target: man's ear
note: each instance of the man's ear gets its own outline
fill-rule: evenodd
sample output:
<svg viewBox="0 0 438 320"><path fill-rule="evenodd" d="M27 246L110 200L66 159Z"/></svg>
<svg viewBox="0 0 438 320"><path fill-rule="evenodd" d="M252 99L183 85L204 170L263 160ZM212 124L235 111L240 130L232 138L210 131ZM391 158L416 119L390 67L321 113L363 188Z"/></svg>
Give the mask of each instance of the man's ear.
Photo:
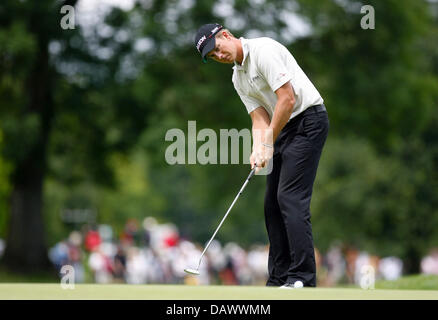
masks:
<svg viewBox="0 0 438 320"><path fill-rule="evenodd" d="M222 37L223 35L226 39L230 39L231 38L229 34L225 31L222 31Z"/></svg>

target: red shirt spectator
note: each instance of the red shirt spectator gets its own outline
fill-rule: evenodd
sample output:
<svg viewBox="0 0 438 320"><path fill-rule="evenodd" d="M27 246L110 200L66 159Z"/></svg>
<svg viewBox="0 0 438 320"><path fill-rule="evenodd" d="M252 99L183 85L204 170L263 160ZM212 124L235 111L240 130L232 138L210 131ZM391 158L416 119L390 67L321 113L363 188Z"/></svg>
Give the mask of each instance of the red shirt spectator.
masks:
<svg viewBox="0 0 438 320"><path fill-rule="evenodd" d="M93 251L97 249L101 243L101 239L99 234L97 231L91 230L89 230L85 238L85 248L89 251Z"/></svg>

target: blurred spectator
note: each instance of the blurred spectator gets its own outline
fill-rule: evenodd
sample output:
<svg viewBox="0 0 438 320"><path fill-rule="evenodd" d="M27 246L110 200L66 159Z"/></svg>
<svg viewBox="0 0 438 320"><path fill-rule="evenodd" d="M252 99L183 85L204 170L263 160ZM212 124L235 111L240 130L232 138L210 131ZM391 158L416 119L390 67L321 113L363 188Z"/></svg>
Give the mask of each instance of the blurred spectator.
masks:
<svg viewBox="0 0 438 320"><path fill-rule="evenodd" d="M80 233L76 231L71 232L67 241L63 241L57 244L49 250L49 258L59 273L63 265L69 265L73 267L75 276L75 282L80 283L85 281L85 273L84 268L82 262L82 249L81 251L82 238Z"/></svg>
<svg viewBox="0 0 438 320"><path fill-rule="evenodd" d="M112 271L113 273L111 262L109 258L97 247L95 247L93 252L89 255L88 264L93 274L94 280L97 283L110 283L112 280Z"/></svg>
<svg viewBox="0 0 438 320"><path fill-rule="evenodd" d="M145 249L144 254L145 255L148 266L147 270L146 271L146 283L166 283L165 272L163 262L161 261L159 256L155 249Z"/></svg>
<svg viewBox="0 0 438 320"><path fill-rule="evenodd" d="M102 242L111 242L113 239L113 231L111 226L104 224L98 226L98 232Z"/></svg>
<svg viewBox="0 0 438 320"><path fill-rule="evenodd" d="M355 248L350 246L347 246L344 248L345 252L344 252L346 263L346 275L348 283L355 283L356 262L357 259L359 255L359 251Z"/></svg>
<svg viewBox="0 0 438 320"><path fill-rule="evenodd" d="M210 274L212 278L217 279L219 278L219 274L221 270L222 270L226 267L227 261L227 257L226 257L221 244L218 240L214 239L211 243L209 248L207 252L206 253L206 258L208 259L209 263L209 274Z"/></svg>
<svg viewBox="0 0 438 320"><path fill-rule="evenodd" d="M64 241L58 243L53 247L49 250L49 258L52 262L57 270L60 271L63 265L67 265L69 261L69 249L67 243Z"/></svg>
<svg viewBox="0 0 438 320"><path fill-rule="evenodd" d="M339 244L335 244L329 249L326 255L327 268L327 272L326 285L329 286L333 286L341 281L344 277L346 273L346 268L347 264L342 254L342 249Z"/></svg>
<svg viewBox="0 0 438 320"><path fill-rule="evenodd" d="M251 271L253 278L252 283L256 285L265 285L268 274L267 269L269 249L269 246L264 246L258 245L254 246L249 250L247 258L248 260L248 265Z"/></svg>
<svg viewBox="0 0 438 320"><path fill-rule="evenodd" d="M217 239L213 240L199 267L200 276L189 275L184 272L184 268L197 268L203 247L179 236L178 228L172 223L159 224L154 217L146 217L140 226L135 219L128 220L120 237L115 236L110 225L84 226L80 232L72 231L67 239L59 242L49 250L49 257L58 270L64 265L68 264L74 266L77 283L85 281L85 269L83 263L87 262L93 281L100 283L128 283L135 284L158 283L173 283L196 284L259 285L264 286L266 282L269 245L253 245L248 251L233 242L222 245ZM395 280L402 275L403 263L398 257L380 258L358 250L351 246L334 243L324 255L315 247L315 258L317 266L318 286L334 286L345 283L360 284L361 268L366 265L374 267L376 279L380 277L387 280ZM422 273L438 274L438 248L422 260ZM0 255L5 243L0 240Z"/></svg>
<svg viewBox="0 0 438 320"><path fill-rule="evenodd" d="M146 283L147 281L148 262L145 255L136 247L129 247L127 255L127 283L134 284L139 284Z"/></svg>
<svg viewBox="0 0 438 320"><path fill-rule="evenodd" d="M81 247L82 241L82 237L80 233L76 231L72 231L69 236L68 243L69 252L68 250L68 264L73 266L75 274L75 283L81 283L85 281L85 272L82 261L82 252Z"/></svg>
<svg viewBox="0 0 438 320"><path fill-rule="evenodd" d="M423 258L421 262L421 272L427 274L431 274L438 275L438 248L436 248L431 251L429 255Z"/></svg>
<svg viewBox="0 0 438 320"><path fill-rule="evenodd" d="M139 229L137 220L135 219L130 219L126 222L124 230L121 235L120 239L123 245L130 246L136 245L139 243L138 230Z"/></svg>
<svg viewBox="0 0 438 320"><path fill-rule="evenodd" d="M396 257L390 256L392 257L386 257L381 259L379 265L378 270L383 279L388 280L395 280L402 276L403 263L402 260Z"/></svg>
<svg viewBox="0 0 438 320"><path fill-rule="evenodd" d="M161 251L163 249L176 245L178 241L178 232L176 226L173 224L167 223L169 224L155 225L154 231L151 235L151 246L156 249Z"/></svg>
<svg viewBox="0 0 438 320"><path fill-rule="evenodd" d="M316 270L317 286L327 286L328 280L328 267L326 259L315 246L314 250L315 262L316 266Z"/></svg>
<svg viewBox="0 0 438 320"><path fill-rule="evenodd" d="M125 277L126 269L126 256L124 251L120 245L117 248L117 252L115 256L114 255L114 260L113 277L115 282L120 282L122 283L126 281Z"/></svg>
<svg viewBox="0 0 438 320"><path fill-rule="evenodd" d="M245 277L244 271L246 254L242 248L237 244L233 242L225 244L224 250L226 257L227 262L225 268L220 272L220 276L224 284L232 285L236 285L242 282L244 275Z"/></svg>
<svg viewBox="0 0 438 320"><path fill-rule="evenodd" d="M219 271L219 276L222 283L222 284L227 285L236 285L238 284L234 269L233 263L231 257L227 257L227 261L225 267Z"/></svg>
<svg viewBox="0 0 438 320"><path fill-rule="evenodd" d="M146 247L150 246L150 230L152 226L155 222L156 225L156 221L154 218L150 217L146 217L143 221L142 226L142 230L139 232L141 233L140 238L141 245Z"/></svg>
<svg viewBox="0 0 438 320"><path fill-rule="evenodd" d="M95 228L91 228L86 234L85 239L85 246L86 250L90 251L90 252L95 250L100 246L101 242L101 238L99 233Z"/></svg>

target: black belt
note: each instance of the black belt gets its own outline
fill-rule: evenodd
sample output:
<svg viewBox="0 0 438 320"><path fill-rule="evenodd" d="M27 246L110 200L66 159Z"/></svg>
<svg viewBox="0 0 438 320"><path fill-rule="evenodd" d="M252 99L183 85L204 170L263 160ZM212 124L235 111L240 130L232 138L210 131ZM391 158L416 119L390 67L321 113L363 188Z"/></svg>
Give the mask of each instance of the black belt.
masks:
<svg viewBox="0 0 438 320"><path fill-rule="evenodd" d="M322 112L326 112L326 108L324 104L319 104L321 105L315 105L307 108L304 112L310 112L315 113Z"/></svg>
<svg viewBox="0 0 438 320"><path fill-rule="evenodd" d="M281 130L288 130L288 128L292 126L298 122L304 115L313 113L326 112L326 108L324 104L320 104L318 105L314 105L310 107L307 108L307 109L296 116L290 119L283 129Z"/></svg>

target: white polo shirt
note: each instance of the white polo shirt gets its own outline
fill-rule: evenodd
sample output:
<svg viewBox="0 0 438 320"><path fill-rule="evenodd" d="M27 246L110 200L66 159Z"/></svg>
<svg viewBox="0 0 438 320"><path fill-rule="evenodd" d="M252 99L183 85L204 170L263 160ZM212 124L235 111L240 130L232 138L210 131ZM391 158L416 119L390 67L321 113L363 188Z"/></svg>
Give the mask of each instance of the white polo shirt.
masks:
<svg viewBox="0 0 438 320"><path fill-rule="evenodd" d="M241 65L235 62L232 79L235 88L246 108L249 113L261 106L265 108L272 120L277 100L275 91L288 81L291 83L295 93L295 105L292 113L290 119L296 116L311 106L315 105L322 104L323 100L319 93L300 67L290 52L280 43L272 39L265 37L250 39L240 38L242 44L243 54L243 60Z"/></svg>

